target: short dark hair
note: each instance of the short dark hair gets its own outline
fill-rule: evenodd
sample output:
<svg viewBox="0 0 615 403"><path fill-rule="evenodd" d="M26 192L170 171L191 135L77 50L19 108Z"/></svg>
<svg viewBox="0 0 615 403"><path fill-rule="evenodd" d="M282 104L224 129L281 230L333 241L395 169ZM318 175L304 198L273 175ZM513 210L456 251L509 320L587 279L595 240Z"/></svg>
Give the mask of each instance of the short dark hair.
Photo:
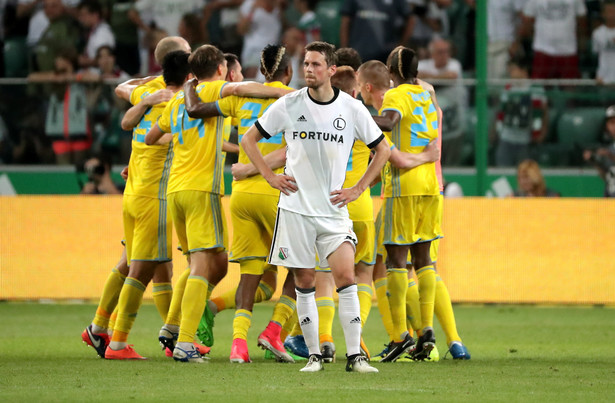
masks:
<svg viewBox="0 0 615 403"><path fill-rule="evenodd" d="M103 11L103 9L99 1L95 0L82 0L78 5L78 10L85 9L91 13L95 13L102 17Z"/></svg>
<svg viewBox="0 0 615 403"><path fill-rule="evenodd" d="M224 54L219 49L212 45L202 45L191 54L188 60L192 71L196 78L200 80L212 77L215 73L219 65L225 62Z"/></svg>
<svg viewBox="0 0 615 403"><path fill-rule="evenodd" d="M239 59L238 56L232 53L224 53L224 57L227 62L227 66L229 70L238 63L239 63Z"/></svg>
<svg viewBox="0 0 615 403"><path fill-rule="evenodd" d="M324 55L327 66L331 66L336 65L337 61L335 50L335 46L329 43L320 41L316 41L307 45L305 48L306 51L311 51L318 52Z"/></svg>
<svg viewBox="0 0 615 403"><path fill-rule="evenodd" d="M290 62L290 57L286 52L286 48L281 45L267 45L263 50L261 54L260 66L260 70L267 80L270 81L281 78L286 70Z"/></svg>
<svg viewBox="0 0 615 403"><path fill-rule="evenodd" d="M163 79L167 85L181 86L190 72L190 67L188 60L190 54L183 51L174 51L167 54L164 59L162 64L163 74Z"/></svg>
<svg viewBox="0 0 615 403"><path fill-rule="evenodd" d="M390 86L390 82L389 71L386 65L380 61L376 60L371 60L364 63L360 66L358 70L359 76L363 78L366 82L379 89L388 89Z"/></svg>
<svg viewBox="0 0 615 403"><path fill-rule="evenodd" d="M342 66L338 67L335 73L331 78L331 85L352 96L353 96L353 92L357 87L357 80L355 72L350 66Z"/></svg>
<svg viewBox="0 0 615 403"><path fill-rule="evenodd" d="M418 71L418 58L414 50L403 46L397 46L389 55L387 61L387 66L391 75L395 75L405 81L417 77Z"/></svg>
<svg viewBox="0 0 615 403"><path fill-rule="evenodd" d="M346 47L337 49L336 53L337 61L337 67L344 66L349 66L353 68L353 70L357 71L361 65L362 61L361 57L358 52L358 51L353 48Z"/></svg>

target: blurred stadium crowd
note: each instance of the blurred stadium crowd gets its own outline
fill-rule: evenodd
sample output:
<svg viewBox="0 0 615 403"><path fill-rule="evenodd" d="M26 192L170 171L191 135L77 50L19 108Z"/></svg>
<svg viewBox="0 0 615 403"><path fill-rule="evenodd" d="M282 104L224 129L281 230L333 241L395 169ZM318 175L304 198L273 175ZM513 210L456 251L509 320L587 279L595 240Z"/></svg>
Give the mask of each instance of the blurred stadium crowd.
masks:
<svg viewBox="0 0 615 403"><path fill-rule="evenodd" d="M283 43L294 58L296 77L290 86L301 87L301 61L304 43L321 39L341 47L355 47L363 60L381 59L400 43L418 50L420 55L419 76L435 84L444 114L442 159L445 166L473 166L476 118L474 109L476 0L131 0L0 0L0 164L72 164L92 153L110 154L113 164L125 164L129 160L131 133L122 130L119 123L128 105L114 97L114 85L127 79L160 73L153 51L159 40L168 35L181 35L195 48L208 42L240 57L245 78L262 80L257 68L261 49L269 43ZM548 167L585 166L583 151L596 149L614 140L605 134L606 108L615 103L615 0L489 0L487 8L489 112L489 165L512 166L529 157Z"/></svg>

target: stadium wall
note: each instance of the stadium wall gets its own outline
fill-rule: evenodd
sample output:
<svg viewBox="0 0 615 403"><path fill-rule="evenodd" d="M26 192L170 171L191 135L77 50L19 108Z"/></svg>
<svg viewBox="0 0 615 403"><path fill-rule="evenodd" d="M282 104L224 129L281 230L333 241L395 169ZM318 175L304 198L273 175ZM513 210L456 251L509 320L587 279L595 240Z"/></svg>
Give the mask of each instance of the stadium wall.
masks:
<svg viewBox="0 0 615 403"><path fill-rule="evenodd" d="M612 279L615 272L615 202L605 199L504 199L465 198L445 200L444 221L445 238L441 242L437 267L448 286L453 302L487 303L615 304L615 289ZM8 300L69 299L98 299L108 273L120 257L122 233L120 196L18 196L0 198L0 299ZM218 295L238 283L238 265L230 264L229 274L214 292ZM174 256L175 274L185 267L185 259L176 251ZM223 203L229 224L229 198L224 198ZM382 200L374 198L376 210ZM151 298L151 290L147 291L146 298ZM276 295L280 294L281 280Z"/></svg>

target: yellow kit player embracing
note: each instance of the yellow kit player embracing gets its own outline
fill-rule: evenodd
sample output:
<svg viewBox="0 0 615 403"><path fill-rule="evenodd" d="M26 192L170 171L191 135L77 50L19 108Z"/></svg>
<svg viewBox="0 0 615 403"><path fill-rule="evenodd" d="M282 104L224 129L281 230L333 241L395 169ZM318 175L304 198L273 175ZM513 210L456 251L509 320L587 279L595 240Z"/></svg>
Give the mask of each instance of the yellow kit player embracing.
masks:
<svg viewBox="0 0 615 403"><path fill-rule="evenodd" d="M230 260L240 264L241 277L235 298L237 305L233 326L233 339L230 361L236 363L245 363L250 362L247 344L247 337L252 317L253 304L264 299L261 290L265 290L271 295L274 290L269 281L264 281L266 271L275 275L277 268L266 263L272 239L280 190L272 188L251 164L242 147L240 149L238 165L245 168L241 178L235 177L230 204L233 227L233 237ZM209 104L199 103L194 92L186 88L186 103L190 116L202 118L221 115L238 119L238 132L240 143L244 134L276 99L272 98L268 99L230 96ZM284 292L274 310L272 320L258 339L259 345L269 350L281 361L294 362L293 358L287 353L280 339L281 326L291 317L295 308L294 280L289 275L290 280L285 283ZM265 86L292 91L287 85L292 77L292 69L289 56L284 47L277 45L269 45L261 52L261 71L266 78ZM268 139L263 139L258 143L258 147L263 155L267 155L274 172L279 173L283 172L286 145L281 132Z"/></svg>
<svg viewBox="0 0 615 403"><path fill-rule="evenodd" d="M173 359L184 362L204 362L193 343L196 330L207 300L214 286L225 276L227 269L227 240L226 225L221 203L221 187L223 175L223 118L191 119L186 112L183 91L179 91L168 104L157 124L146 136L146 144L154 144L165 133L172 133L174 156L168 184L167 199L180 244L189 261L190 275L186 283L181 304L181 320L169 324L169 318L161 330L160 341L169 343L168 348L173 347ZM227 72L226 61L221 51L212 45L203 45L190 56L189 63L192 71L200 83L197 87L199 98L204 102L213 102L225 96L235 94L253 96L279 96L281 91L268 88L256 83L228 83L223 80Z"/></svg>
<svg viewBox="0 0 615 403"><path fill-rule="evenodd" d="M413 169L405 169L390 165L385 171L383 223L384 229L384 243L388 257L387 265L389 273L388 290L390 295L391 307L405 305L407 288L408 274L406 267L408 251L412 254L413 263L419 282L420 307L422 322L419 339L417 343L415 357L427 356L436 344L433 329L433 320L436 280L436 274L430 256L431 241L442 237L441 224L442 202L434 163L425 163ZM437 110L428 91L424 90L416 79L418 60L413 50L399 46L389 55L387 66L395 87L385 94L380 114L380 122L389 128L391 141L400 152L419 154L433 140L438 137L438 125ZM394 361L414 343L407 330L405 318L392 311L395 339L383 361Z"/></svg>

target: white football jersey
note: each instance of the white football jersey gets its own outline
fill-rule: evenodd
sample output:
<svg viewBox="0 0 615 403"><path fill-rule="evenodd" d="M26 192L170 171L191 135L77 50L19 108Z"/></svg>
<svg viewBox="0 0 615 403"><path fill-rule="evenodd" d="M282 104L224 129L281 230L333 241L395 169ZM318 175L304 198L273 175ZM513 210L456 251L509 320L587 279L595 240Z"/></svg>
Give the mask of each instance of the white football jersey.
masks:
<svg viewBox="0 0 615 403"><path fill-rule="evenodd" d="M369 112L361 102L336 89L332 100L325 103L314 100L309 94L308 89L304 88L284 96L270 106L256 123L256 127L265 138L273 137L276 133L283 132L287 145L286 165L285 173L295 178L298 191L288 196L281 193L278 207L290 211L309 216L348 217L347 207L339 208L330 202L331 192L342 188L350 155L355 138L361 140L371 148L375 147L384 137L382 133L373 120Z"/></svg>

